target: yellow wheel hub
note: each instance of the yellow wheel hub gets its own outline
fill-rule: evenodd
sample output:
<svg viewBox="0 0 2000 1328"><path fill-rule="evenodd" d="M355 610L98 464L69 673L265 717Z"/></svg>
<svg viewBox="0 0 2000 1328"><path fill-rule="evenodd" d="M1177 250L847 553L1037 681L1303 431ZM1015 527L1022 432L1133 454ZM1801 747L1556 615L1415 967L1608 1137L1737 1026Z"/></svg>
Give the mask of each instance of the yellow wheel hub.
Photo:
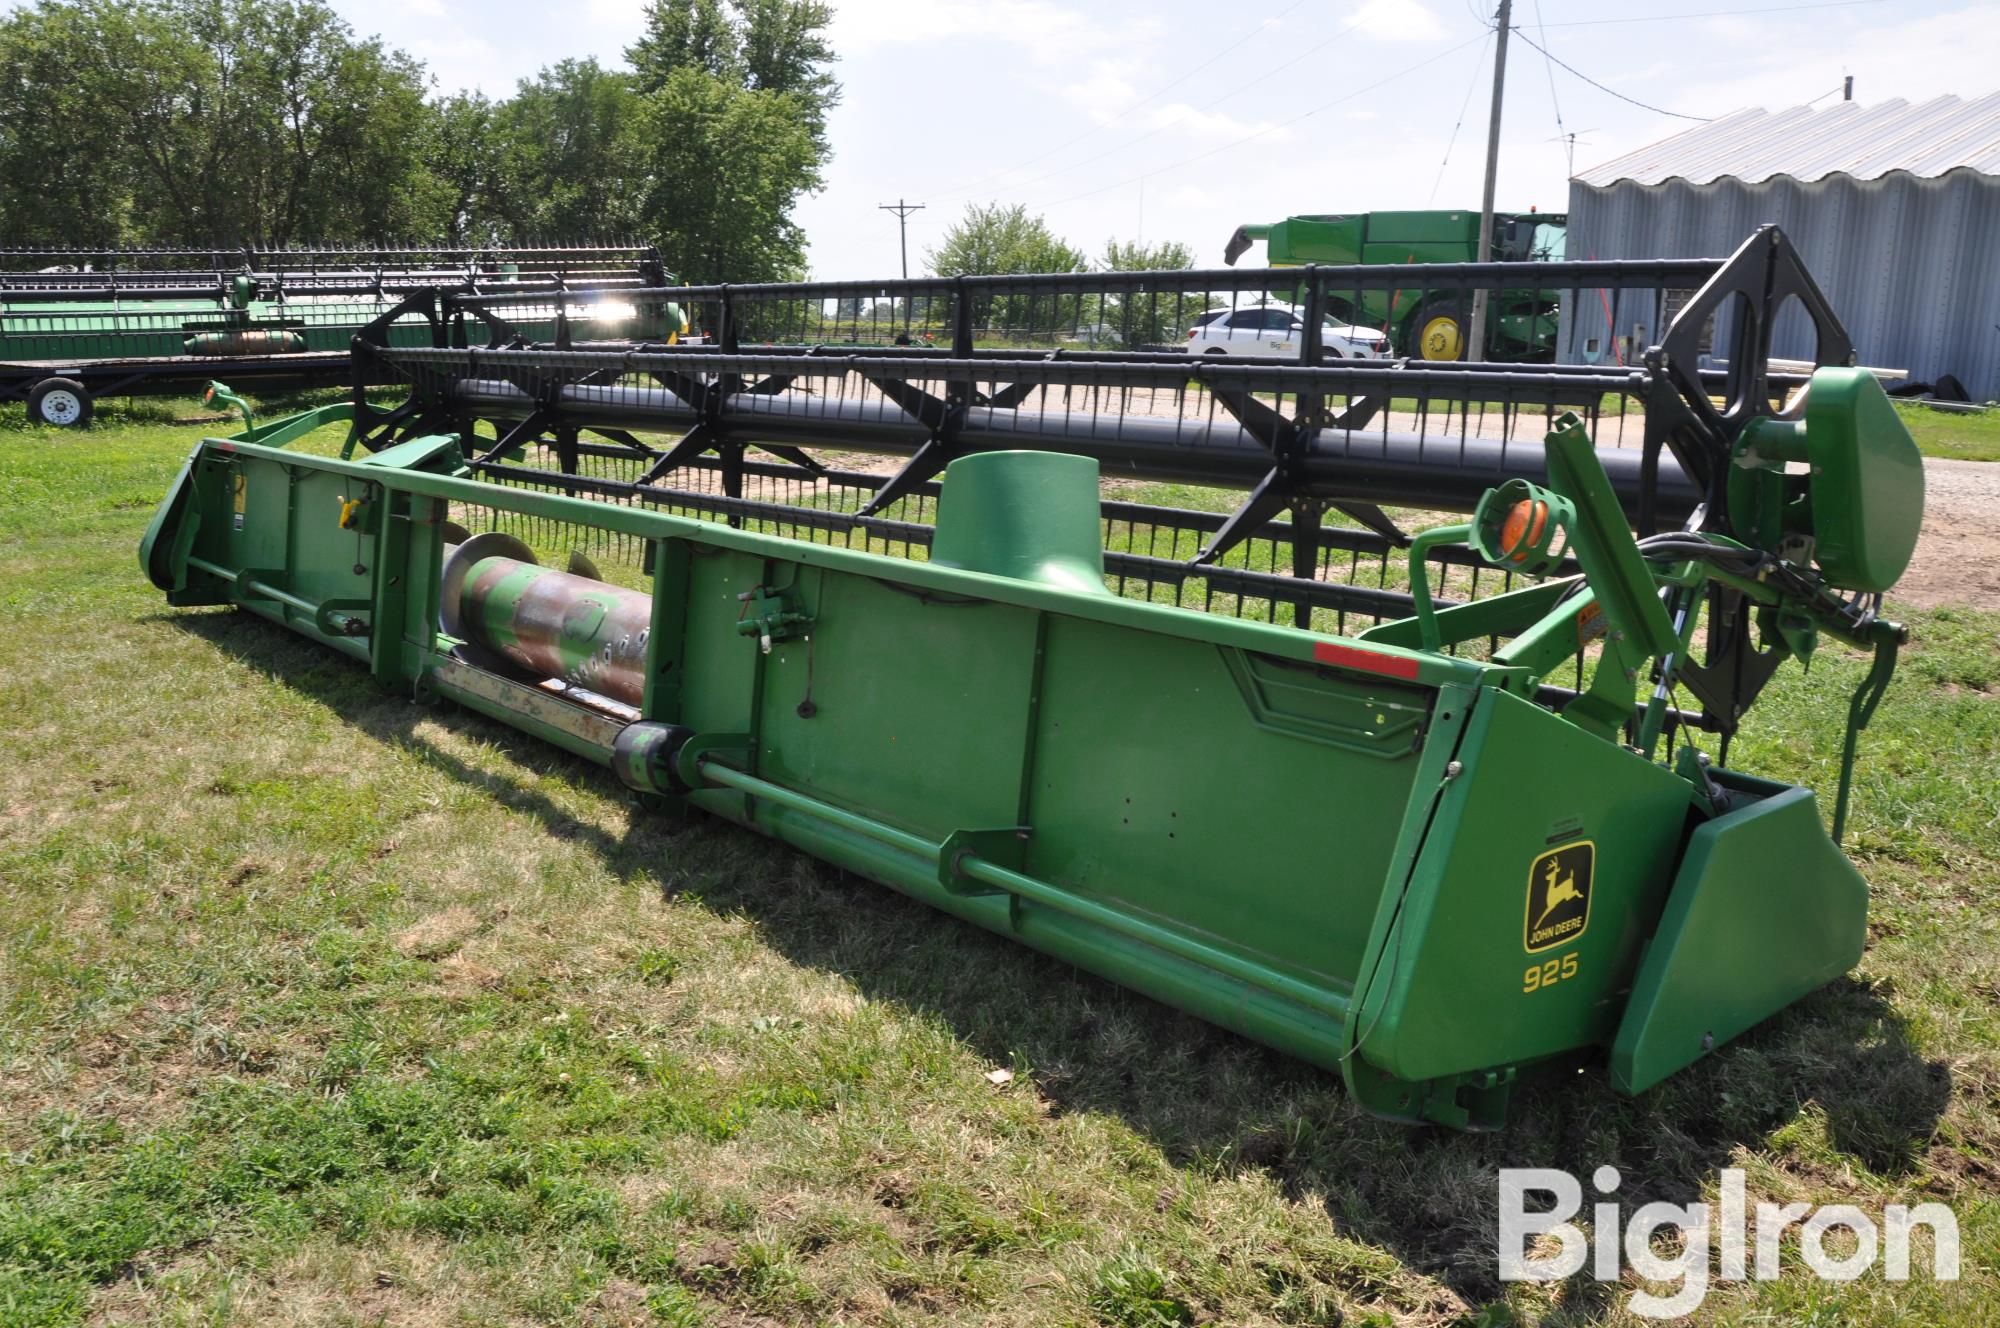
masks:
<svg viewBox="0 0 2000 1328"><path fill-rule="evenodd" d="M1461 353L1461 330L1457 319L1451 315L1436 315L1425 322L1421 330L1418 343L1422 359L1436 361L1457 360Z"/></svg>

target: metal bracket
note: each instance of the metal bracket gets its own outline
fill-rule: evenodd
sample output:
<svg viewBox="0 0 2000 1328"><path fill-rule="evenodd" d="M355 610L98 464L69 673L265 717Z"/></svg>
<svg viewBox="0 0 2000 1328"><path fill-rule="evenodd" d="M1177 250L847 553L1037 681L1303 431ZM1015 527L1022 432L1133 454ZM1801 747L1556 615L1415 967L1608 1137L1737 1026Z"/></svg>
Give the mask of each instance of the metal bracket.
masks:
<svg viewBox="0 0 2000 1328"><path fill-rule="evenodd" d="M1211 394L1272 455L1274 466L1195 558L1192 565L1209 565L1289 508L1293 515L1293 576L1308 580L1316 578L1321 518L1327 509L1337 510L1398 547L1407 547L1410 537L1376 504L1321 499L1306 493L1298 477L1299 467L1316 431L1288 418L1256 398L1250 390L1203 375ZM1294 607L1302 627L1310 610L1301 603Z"/></svg>
<svg viewBox="0 0 2000 1328"><path fill-rule="evenodd" d="M800 637L811 627L811 615L795 605L792 592L760 585L737 596L743 607L737 625L738 634L756 638L762 653L769 655L775 642Z"/></svg>
<svg viewBox="0 0 2000 1328"><path fill-rule="evenodd" d="M966 412L962 401L942 399L893 376L862 371L862 376L911 417L929 429L930 436L907 461L857 514L864 517L874 516L937 476L960 454L957 444L958 430Z"/></svg>
<svg viewBox="0 0 2000 1328"><path fill-rule="evenodd" d="M982 896L1010 893L997 887L972 880L961 873L960 865L967 857L976 857L1016 872L1025 872L1027 848L1033 831L1028 827L1017 826L992 829L963 829L952 832L943 842L939 850L938 867L940 885L949 893L960 896Z"/></svg>
<svg viewBox="0 0 2000 1328"><path fill-rule="evenodd" d="M741 753L747 756L754 751L754 739L750 733L698 733L682 742L674 757L675 771L682 783L694 791L710 786L700 771L701 762L711 756L726 753Z"/></svg>

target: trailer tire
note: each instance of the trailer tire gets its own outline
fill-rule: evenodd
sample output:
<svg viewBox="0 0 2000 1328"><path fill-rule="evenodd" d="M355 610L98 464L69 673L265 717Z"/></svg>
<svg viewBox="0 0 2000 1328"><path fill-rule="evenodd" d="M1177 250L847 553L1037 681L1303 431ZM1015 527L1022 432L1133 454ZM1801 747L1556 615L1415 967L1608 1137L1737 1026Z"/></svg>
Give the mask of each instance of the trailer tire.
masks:
<svg viewBox="0 0 2000 1328"><path fill-rule="evenodd" d="M27 396L27 413L32 422L52 427L84 427L90 423L94 413L94 404L88 391L82 384L66 378L52 377L39 381Z"/></svg>
<svg viewBox="0 0 2000 1328"><path fill-rule="evenodd" d="M1469 313L1462 297L1438 297L1426 302L1406 325L1406 355L1412 359L1435 361L1454 361L1464 359L1468 348Z"/></svg>

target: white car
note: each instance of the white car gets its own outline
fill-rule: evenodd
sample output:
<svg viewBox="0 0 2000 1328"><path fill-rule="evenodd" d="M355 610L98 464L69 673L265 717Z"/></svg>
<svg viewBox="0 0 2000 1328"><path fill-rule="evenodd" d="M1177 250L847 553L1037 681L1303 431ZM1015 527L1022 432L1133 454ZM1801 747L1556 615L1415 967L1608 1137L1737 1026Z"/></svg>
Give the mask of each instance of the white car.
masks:
<svg viewBox="0 0 2000 1328"><path fill-rule="evenodd" d="M1184 349L1191 354L1300 358L1305 321L1292 306L1274 304L1246 308L1214 310L1201 314L1188 332ZM1388 339L1382 330L1329 321L1322 323L1321 336L1324 359L1379 358L1388 355Z"/></svg>

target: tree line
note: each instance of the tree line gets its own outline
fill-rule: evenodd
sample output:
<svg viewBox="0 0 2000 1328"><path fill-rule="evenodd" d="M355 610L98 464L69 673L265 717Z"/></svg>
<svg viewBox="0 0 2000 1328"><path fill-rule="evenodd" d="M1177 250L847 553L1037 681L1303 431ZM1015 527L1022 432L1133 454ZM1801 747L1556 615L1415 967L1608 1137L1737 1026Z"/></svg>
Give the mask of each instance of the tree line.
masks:
<svg viewBox="0 0 2000 1328"><path fill-rule="evenodd" d="M554 63L498 101L474 91L438 95L423 62L375 37L362 37L318 0L44 0L0 19L0 240L11 245L237 246L418 240L462 245L639 238L660 244L670 266L687 281L781 279L803 270L806 241L792 214L798 199L819 187L829 152L825 121L841 94L826 33L832 10L818 0L653 0L623 70L588 59Z"/></svg>
<svg viewBox="0 0 2000 1328"><path fill-rule="evenodd" d="M548 65L505 98L440 90L420 59L351 27L320 0L43 0L0 17L0 245L218 248L411 241L455 246L633 240L658 244L668 267L686 282L792 280L805 273L806 239L794 216L798 201L821 187L830 153L827 118L841 97L824 0L651 0L624 69L581 58ZM971 206L928 257L934 274L1085 270L1091 261L1020 206ZM1187 246L1110 242L1100 260L1105 269L1191 267Z"/></svg>

